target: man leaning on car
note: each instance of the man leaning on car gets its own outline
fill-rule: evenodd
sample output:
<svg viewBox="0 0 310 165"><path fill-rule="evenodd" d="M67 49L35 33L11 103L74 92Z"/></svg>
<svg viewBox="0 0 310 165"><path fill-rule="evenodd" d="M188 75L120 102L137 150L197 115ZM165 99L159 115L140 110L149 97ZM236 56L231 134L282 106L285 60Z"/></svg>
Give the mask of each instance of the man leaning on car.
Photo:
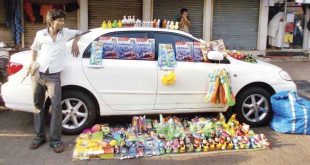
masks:
<svg viewBox="0 0 310 165"><path fill-rule="evenodd" d="M79 40L80 36L77 30L72 30L64 27L66 15L64 11L52 9L47 14L46 18L47 28L37 32L32 47L31 45L32 53L32 62L29 68L29 71L32 76L33 98L35 111L34 118L34 128L36 136L35 136L30 145L30 149L36 149L46 142L46 138L44 124L44 117L48 108L44 108L45 96L46 92L51 101L51 117L49 134L50 138L50 145L56 153L63 152L65 147L61 140L62 119L61 98L61 86L60 73L64 67L66 58L65 57L66 43L70 38L74 37L71 52L75 58L79 55L79 52L77 42Z"/></svg>

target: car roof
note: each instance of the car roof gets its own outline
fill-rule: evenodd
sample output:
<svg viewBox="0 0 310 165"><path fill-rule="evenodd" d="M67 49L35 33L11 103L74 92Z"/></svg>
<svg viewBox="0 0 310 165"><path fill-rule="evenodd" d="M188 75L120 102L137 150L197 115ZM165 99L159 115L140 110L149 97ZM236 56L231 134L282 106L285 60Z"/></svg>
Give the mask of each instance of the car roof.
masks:
<svg viewBox="0 0 310 165"><path fill-rule="evenodd" d="M178 30L166 29L162 28L142 27L129 27L127 28L112 28L108 29L98 28L90 29L90 31L96 34L103 34L113 32L131 31L152 31L167 32L171 32L181 34L190 37L195 38L197 38L188 33Z"/></svg>

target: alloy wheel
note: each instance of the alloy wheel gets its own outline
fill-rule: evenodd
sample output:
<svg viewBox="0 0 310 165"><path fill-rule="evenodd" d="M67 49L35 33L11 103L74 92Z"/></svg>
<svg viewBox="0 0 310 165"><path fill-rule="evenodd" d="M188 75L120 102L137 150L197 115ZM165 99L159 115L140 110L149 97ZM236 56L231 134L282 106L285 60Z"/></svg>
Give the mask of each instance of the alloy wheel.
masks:
<svg viewBox="0 0 310 165"><path fill-rule="evenodd" d="M79 99L75 98L67 98L67 99L61 101L62 109L62 114L63 118L62 123L62 127L68 129L75 129L81 127L86 121L88 117L88 111L87 107L83 101Z"/></svg>
<svg viewBox="0 0 310 165"><path fill-rule="evenodd" d="M259 122L265 119L268 113L269 110L270 112L270 108L268 102L268 101L263 95L259 94L251 94L253 95L249 95L244 101L242 105L242 113L245 119L251 122Z"/></svg>

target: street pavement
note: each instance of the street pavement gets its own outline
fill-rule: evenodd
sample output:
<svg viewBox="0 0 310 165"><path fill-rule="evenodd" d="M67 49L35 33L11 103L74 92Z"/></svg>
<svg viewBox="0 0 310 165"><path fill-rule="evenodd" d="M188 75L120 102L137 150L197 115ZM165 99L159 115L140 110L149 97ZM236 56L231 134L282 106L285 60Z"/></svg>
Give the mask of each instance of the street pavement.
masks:
<svg viewBox="0 0 310 165"><path fill-rule="evenodd" d="M45 164L49 165L72 164L115 164L120 165L124 164L129 165L144 165L185 164L189 165L212 164L251 164L255 165L266 164L309 164L310 160L310 136L302 135L293 135L281 134L271 130L268 126L254 129L255 133L264 133L270 141L272 145L271 149L258 150L256 151L252 150L244 151L244 150L224 152L212 152L188 154L182 154L175 156L154 157L128 160L99 160L77 161L72 161L72 156L74 144L75 136L70 136L64 135L63 140L66 146L65 152L58 154L54 153L47 143L42 146L37 150L28 150L29 144L33 136L33 115L29 113L14 111L2 108L0 111L0 164L24 165L33 164L37 165ZM310 62L284 62L270 62L279 66L290 73L293 78L298 85L299 93L306 97L310 98ZM101 117L99 122L110 122L122 120L125 121L130 121L130 116L121 116L117 117Z"/></svg>

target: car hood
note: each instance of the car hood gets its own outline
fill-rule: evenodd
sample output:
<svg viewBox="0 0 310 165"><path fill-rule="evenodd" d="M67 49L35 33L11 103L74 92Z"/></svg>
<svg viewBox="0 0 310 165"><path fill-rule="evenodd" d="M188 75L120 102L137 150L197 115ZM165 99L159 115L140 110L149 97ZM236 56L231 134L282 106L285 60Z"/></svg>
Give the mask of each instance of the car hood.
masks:
<svg viewBox="0 0 310 165"><path fill-rule="evenodd" d="M284 70L283 69L275 65L258 60L257 61L256 59L257 63L251 63L239 60L236 59L231 57L227 57L230 61L233 64L238 66L242 66L250 70L261 70L259 69L265 70L269 70L269 71L271 70L277 72L282 71L280 70Z"/></svg>
<svg viewBox="0 0 310 165"><path fill-rule="evenodd" d="M271 64L257 60L257 63L252 63L246 62L232 58L233 57L226 57L230 60L230 64L228 66L230 71L232 75L237 75L241 76L243 80L241 81L250 81L246 83L257 82L264 82L268 84L280 84L287 83L287 80L284 80L280 75L280 73L283 69L279 67L272 64Z"/></svg>

